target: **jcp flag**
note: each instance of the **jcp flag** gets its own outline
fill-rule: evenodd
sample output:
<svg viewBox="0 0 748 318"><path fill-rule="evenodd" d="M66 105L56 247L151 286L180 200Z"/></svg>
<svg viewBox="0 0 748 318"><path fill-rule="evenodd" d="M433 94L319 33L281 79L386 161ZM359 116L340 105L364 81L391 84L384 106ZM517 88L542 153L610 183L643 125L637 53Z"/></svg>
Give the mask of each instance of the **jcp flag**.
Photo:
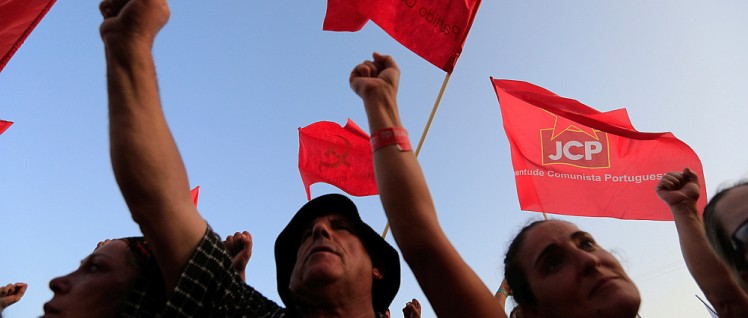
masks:
<svg viewBox="0 0 748 318"><path fill-rule="evenodd" d="M607 217L646 220L673 220L667 206L658 197L655 191L656 185L663 175L670 171L682 171L686 166L704 180L701 162L692 149L669 133L647 133L636 131L632 125L625 109L600 112L575 100L561 97L545 89L526 82L507 80L491 79L499 100L504 126L511 148L512 161L521 210L569 215ZM705 183L702 183L698 207L702 211L706 201Z"/></svg>

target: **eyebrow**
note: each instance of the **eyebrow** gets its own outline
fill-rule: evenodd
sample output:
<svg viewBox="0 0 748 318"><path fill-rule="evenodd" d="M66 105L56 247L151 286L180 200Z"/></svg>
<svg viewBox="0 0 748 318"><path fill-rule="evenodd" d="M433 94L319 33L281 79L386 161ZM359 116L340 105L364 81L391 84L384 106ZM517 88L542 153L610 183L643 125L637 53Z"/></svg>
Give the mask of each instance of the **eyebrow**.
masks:
<svg viewBox="0 0 748 318"><path fill-rule="evenodd" d="M111 259L113 257L111 256L106 254L94 252L85 258L80 261L81 264L85 263L88 260L99 258L107 258Z"/></svg>
<svg viewBox="0 0 748 318"><path fill-rule="evenodd" d="M570 237L572 240L576 240L581 238L584 237L591 237L591 234L587 232L583 231L576 231Z"/></svg>
<svg viewBox="0 0 748 318"><path fill-rule="evenodd" d="M354 224L353 223L349 218L343 216L338 215L331 217L329 220L331 224L334 223L342 223L350 225Z"/></svg>
<svg viewBox="0 0 748 318"><path fill-rule="evenodd" d="M551 243L543 249L541 253L537 257L534 262L533 266L537 267L542 259L543 259L549 254L553 252L559 248L559 245L556 243ZM570 235L570 240L574 241L578 240L583 237L590 236L589 232L581 231L576 231Z"/></svg>

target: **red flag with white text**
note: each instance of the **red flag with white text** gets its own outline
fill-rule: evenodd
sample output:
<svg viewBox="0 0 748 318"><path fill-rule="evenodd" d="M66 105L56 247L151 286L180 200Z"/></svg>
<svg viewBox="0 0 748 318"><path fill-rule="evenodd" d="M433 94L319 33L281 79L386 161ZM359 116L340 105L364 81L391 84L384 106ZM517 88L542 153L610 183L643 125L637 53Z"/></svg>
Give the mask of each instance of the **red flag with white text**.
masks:
<svg viewBox="0 0 748 318"><path fill-rule="evenodd" d="M13 55L52 6L56 0L0 0L0 72L3 69Z"/></svg>
<svg viewBox="0 0 748 318"><path fill-rule="evenodd" d="M13 122L2 120L0 120L0 135L4 133L13 123Z"/></svg>
<svg viewBox="0 0 748 318"><path fill-rule="evenodd" d="M323 30L332 31L359 31L370 19L396 40L415 53L431 63L447 72L451 73L461 53L466 39L480 4L482 0L328 0L326 17L323 26Z"/></svg>
<svg viewBox="0 0 748 318"><path fill-rule="evenodd" d="M372 153L369 135L356 125L352 120L348 119L345 128L334 122L320 121L299 129L299 169L308 199L311 199L310 185L319 182L324 182L335 186L353 196L364 196L378 194L374 173Z"/></svg>
<svg viewBox="0 0 748 318"><path fill-rule="evenodd" d="M664 174L671 171L681 171L688 166L702 181L700 198L697 204L701 211L706 203L706 187L701 162L693 150L670 133L647 133L634 130L625 109L600 112L575 100L561 97L547 90L530 83L510 80L498 80L491 78L500 103L504 127L511 147L512 161L521 210L567 215L609 217L624 219L655 220L673 220L668 207L658 197L655 191L656 185Z"/></svg>

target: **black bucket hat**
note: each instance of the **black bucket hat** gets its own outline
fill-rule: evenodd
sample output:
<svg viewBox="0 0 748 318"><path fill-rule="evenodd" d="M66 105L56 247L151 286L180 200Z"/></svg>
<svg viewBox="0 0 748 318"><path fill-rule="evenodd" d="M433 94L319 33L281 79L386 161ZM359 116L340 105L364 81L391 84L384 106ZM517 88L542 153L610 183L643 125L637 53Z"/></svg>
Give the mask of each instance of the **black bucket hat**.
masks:
<svg viewBox="0 0 748 318"><path fill-rule="evenodd" d="M376 312L384 313L389 307L399 289L400 281L400 268L399 253L368 225L361 220L355 205L349 198L339 194L328 194L315 198L302 206L278 237L275 243L275 253L278 293L288 310L295 311L295 304L289 288L291 275L296 262L296 255L301 242L301 235L309 223L320 217L332 214L343 216L350 220L356 234L363 244L372 260L372 264L384 274L382 279L373 281L372 291L373 307Z"/></svg>

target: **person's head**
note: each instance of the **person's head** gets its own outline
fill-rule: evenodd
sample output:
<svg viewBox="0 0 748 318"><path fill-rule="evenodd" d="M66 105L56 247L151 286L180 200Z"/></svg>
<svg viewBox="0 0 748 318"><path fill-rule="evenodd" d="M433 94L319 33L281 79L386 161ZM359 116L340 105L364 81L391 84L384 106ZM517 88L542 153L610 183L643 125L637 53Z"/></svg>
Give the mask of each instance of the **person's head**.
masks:
<svg viewBox="0 0 748 318"><path fill-rule="evenodd" d="M597 244L589 233L582 231L572 223L557 220L535 221L523 228L510 245L505 258L505 277L515 300L521 309L524 318L541 317L633 317L637 314L640 302L640 296L638 290L615 257Z"/></svg>
<svg viewBox="0 0 748 318"><path fill-rule="evenodd" d="M734 186L721 190L708 203L704 211L704 225L708 240L719 257L731 268L744 290L748 291L748 182L743 182Z"/></svg>
<svg viewBox="0 0 748 318"><path fill-rule="evenodd" d="M146 243L140 237L109 240L104 244L100 243L93 253L84 259L78 269L66 275L52 279L49 285L54 294L53 298L43 306L46 313L61 317L115 317L127 313L149 313L156 314L164 303L165 293L159 269Z"/></svg>
<svg viewBox="0 0 748 318"><path fill-rule="evenodd" d="M285 305L291 310L308 305L320 305L331 297L347 297L360 295L370 297L373 310L380 313L385 312L399 289L400 278L399 254L377 233L362 221L353 202L345 196L334 194L328 194L314 199L305 204L296 214L278 237L275 244L275 251L278 292Z"/></svg>

